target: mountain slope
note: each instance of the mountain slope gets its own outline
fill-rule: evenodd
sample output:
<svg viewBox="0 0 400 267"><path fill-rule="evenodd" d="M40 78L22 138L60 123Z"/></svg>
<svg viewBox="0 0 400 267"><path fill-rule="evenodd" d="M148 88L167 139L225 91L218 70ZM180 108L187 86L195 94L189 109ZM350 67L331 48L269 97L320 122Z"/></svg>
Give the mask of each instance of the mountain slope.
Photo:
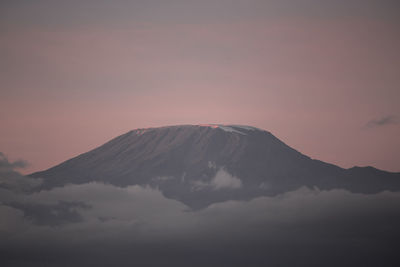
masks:
<svg viewBox="0 0 400 267"><path fill-rule="evenodd" d="M296 189L303 186L324 190L341 189L362 193L374 193L385 190L400 191L400 174L381 171L370 167L343 169L334 165L311 159L286 145L270 133L253 127L229 125L182 125L156 128L140 129L134 130L120 136L95 149L71 159L45 171L34 173L31 177L39 177L45 179L42 188L50 188L71 183L86 183L94 180L119 186L136 185L148 185L159 188L167 197L179 200L193 208L201 208L216 202L234 199L249 199L264 195L270 196Z"/></svg>

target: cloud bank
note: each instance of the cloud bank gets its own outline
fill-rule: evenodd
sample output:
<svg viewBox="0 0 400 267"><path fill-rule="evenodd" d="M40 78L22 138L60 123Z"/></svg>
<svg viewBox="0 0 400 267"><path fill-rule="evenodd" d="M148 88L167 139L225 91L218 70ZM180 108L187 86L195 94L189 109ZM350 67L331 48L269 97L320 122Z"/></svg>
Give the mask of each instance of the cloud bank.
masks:
<svg viewBox="0 0 400 267"><path fill-rule="evenodd" d="M234 265L224 253L235 252L239 247L243 247L242 258L260 257L260 250L266 246L277 250L280 246L294 248L305 246L330 254L338 246L356 253L377 252L391 248L397 241L400 231L397 226L400 222L400 194L385 192L374 195L353 194L340 190L318 192L304 188L275 197L261 197L246 202L232 201L214 204L200 211L191 211L182 203L166 198L156 189L134 186L123 188L97 183L79 184L26 195L18 193L8 194L1 194L0 217L5 218L0 225L1 240L0 247L3 255L10 257L14 255L33 256L25 252L40 249L37 253L49 250L64 259L66 253L90 255L94 251L106 249L109 256L118 262L128 263L138 257L139 264L153 259L142 259L142 253L148 254L160 246L177 246L170 253L191 253L191 249L208 251L195 257L216 257L215 253ZM138 248L138 252L132 252L132 257L119 258L118 249ZM279 256L267 253L272 262L283 260L283 250ZM173 261L178 261L183 255L179 254ZM270 261L260 260L259 266ZM236 261L238 256L234 254L232 260ZM219 262L211 260L211 265ZM98 262L95 257L91 262ZM184 261L186 265L192 261Z"/></svg>
<svg viewBox="0 0 400 267"><path fill-rule="evenodd" d="M28 192L16 189L18 183L8 188L0 187L0 255L7 266L85 266L89 265L110 266L267 266L322 266L390 266L399 260L396 251L400 234L400 192L382 192L378 194L354 194L343 190L321 191L303 188L274 197L260 197L244 201L230 201L213 204L201 210L192 210L178 201L166 198L160 191L149 186L138 186L118 187L107 184L92 182L78 185L73 184L39 192ZM212 182L221 187L235 188L239 183L221 169Z"/></svg>

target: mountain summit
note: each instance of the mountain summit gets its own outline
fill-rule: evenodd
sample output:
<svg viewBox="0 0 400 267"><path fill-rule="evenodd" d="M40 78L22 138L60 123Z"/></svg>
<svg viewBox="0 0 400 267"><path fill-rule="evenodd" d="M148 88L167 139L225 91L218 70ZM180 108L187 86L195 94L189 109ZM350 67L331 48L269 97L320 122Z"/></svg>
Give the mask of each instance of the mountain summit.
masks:
<svg viewBox="0 0 400 267"><path fill-rule="evenodd" d="M167 197L178 200L195 209L202 208L216 202L229 200L250 199L260 196L271 196L297 189L304 186L318 190L345 189L352 192L367 193L375 193L386 190L400 191L400 173L390 173L370 167L345 169L306 156L288 146L269 132L250 126L207 124L203 125L183 125L154 128L144 128L133 130L115 138L101 146L44 171L34 173L30 176L43 178L42 190L71 183L80 184L95 181L121 186L136 185L156 187Z"/></svg>

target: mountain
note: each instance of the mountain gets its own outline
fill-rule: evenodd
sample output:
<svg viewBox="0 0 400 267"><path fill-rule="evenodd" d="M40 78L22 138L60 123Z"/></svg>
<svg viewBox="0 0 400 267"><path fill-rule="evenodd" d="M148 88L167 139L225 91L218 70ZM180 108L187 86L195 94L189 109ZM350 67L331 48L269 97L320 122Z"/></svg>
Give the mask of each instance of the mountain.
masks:
<svg viewBox="0 0 400 267"><path fill-rule="evenodd" d="M400 191L400 173L390 173L370 167L357 167L346 169L308 157L288 146L269 132L254 127L235 125L179 125L155 128L137 129L117 137L97 148L73 158L47 170L31 174L30 176L43 178L42 189L47 189L71 183L80 184L95 181L107 183L123 187L130 185L150 186L159 189L166 197L178 200L195 209L203 208L213 203L229 200L246 200L261 196L272 196L297 189L304 186L317 190L345 189L351 192L371 194L386 190L393 191Z"/></svg>

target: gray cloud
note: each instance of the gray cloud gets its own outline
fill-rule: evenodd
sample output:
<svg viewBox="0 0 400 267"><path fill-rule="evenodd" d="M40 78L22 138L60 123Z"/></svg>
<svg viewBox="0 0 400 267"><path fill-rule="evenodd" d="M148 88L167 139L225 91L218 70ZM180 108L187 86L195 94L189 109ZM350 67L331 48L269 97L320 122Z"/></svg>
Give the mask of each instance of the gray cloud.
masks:
<svg viewBox="0 0 400 267"><path fill-rule="evenodd" d="M304 188L275 197L261 197L248 201L231 201L214 204L202 210L191 211L180 202L165 198L160 191L149 187L131 186L124 188L98 183L88 183L79 185L71 185L27 195L19 194L13 204L0 206L1 216L7 218L0 231L6 238L0 240L0 251L8 255L22 251L35 251L39 246L44 251L50 251L64 260L71 260L65 258L65 251L89 256L104 250L105 255L114 261L127 264L133 260L141 263L150 261L154 267L160 264L159 260L169 260L175 266L196 265L196 261L203 258L212 259L211 266L218 266L220 257L231 266L242 266L241 257L258 259L251 266L260 266L267 262L261 258L261 254L267 257L269 262L277 261L282 256L281 245L287 247L284 251L295 250L307 245L312 251L330 254L332 249L349 250L354 254L374 251L374 255L393 246L400 234L397 226L400 222L400 193L384 192L373 195L353 194L343 190L317 191ZM97 256L89 262L102 263L101 256ZM143 256L158 252L156 259ZM121 250L132 251L128 254L120 255ZM192 251L203 251L192 256ZM164 252L158 251L165 246ZM320 257L317 253L315 261ZM193 258L187 259L190 254Z"/></svg>
<svg viewBox="0 0 400 267"><path fill-rule="evenodd" d="M35 229L35 224L44 225L56 225L52 222L58 218L48 213L55 210L64 213L60 217L72 215L79 219L69 221L75 224L74 229L79 232L82 242L95 236L101 238L121 235L121 239L136 237L135 240L161 238L209 238L218 236L218 240L229 239L261 239L267 236L279 238L278 232L287 228L310 227L310 231L314 224L320 224L326 227L338 227L337 231L347 223L349 228L355 227L354 222L362 217L366 226L378 218L385 219L399 215L400 205L400 194L396 193L385 192L374 195L353 194L343 190L321 191L315 191L304 188L275 197L260 197L247 202L239 201L231 201L214 204L200 211L191 211L184 205L177 201L165 198L160 191L148 187L132 186L124 188L98 183L90 183L79 185L72 185L27 195L21 195L7 206L21 210L26 214L21 219L38 217L32 223L30 230ZM62 220L64 226L58 228L59 239L65 240L69 238L65 232L71 233L71 225L66 224L68 219ZM42 226L41 234L46 232ZM371 229L370 235L377 230ZM40 214L44 216L37 216L33 213ZM47 217L49 222L44 222Z"/></svg>
<svg viewBox="0 0 400 267"><path fill-rule="evenodd" d="M26 161L22 160L17 160L13 162L9 162L6 156L1 152L0 153L0 171L11 170L17 169L20 168L25 168L28 164Z"/></svg>
<svg viewBox="0 0 400 267"><path fill-rule="evenodd" d="M397 116L391 115L387 115L389 116L385 116L378 119L373 119L366 123L365 127L368 128L379 127L388 125L393 124L397 124L400 122Z"/></svg>
<svg viewBox="0 0 400 267"><path fill-rule="evenodd" d="M34 203L20 203L18 202L4 203L8 206L22 211L25 219L32 223L37 225L54 226L62 225L70 223L75 223L83 221L81 214L77 211L80 209L87 209L91 207L83 202L58 201L58 203L50 205L46 205Z"/></svg>
<svg viewBox="0 0 400 267"><path fill-rule="evenodd" d="M65 251L89 257L93 251L97 252L104 250L105 255L114 261L119 262L123 256L125 264L133 260L141 263L150 261L154 267L160 264L157 260L168 260L176 266L191 264L203 258L213 259L210 266L217 266L221 257L232 266L242 266L241 257L258 259L254 266L265 264L261 254L270 259L266 262L276 261L283 256L280 246L288 247L283 251L297 250L306 245L316 253L314 260L318 261L318 251L329 254L331 249L349 250L354 254L374 251L375 254L394 245L400 233L396 226L400 223L400 193L385 192L374 195L353 194L343 190L323 191L315 191L304 188L275 197L261 197L246 202L240 201L231 201L215 204L199 211L191 211L184 205L177 201L165 198L158 190L147 187L133 186L123 188L97 183L90 183L79 185L72 185L23 196L18 201L31 204L27 209L25 204L0 207L1 215L7 218L0 231L7 237L0 242L0 251L11 253L15 247L24 251L35 251L39 246L44 251L51 251L65 261ZM72 206L72 213L61 214L59 218L49 214L49 208L43 211L43 207L54 207L62 200L69 204L72 199L78 203L86 203L84 208L64 204L64 211ZM102 263L101 256L96 256L91 262ZM156 259L143 256L158 252ZM122 250L132 251L127 255L118 253ZM34 220L30 220L41 213L45 214ZM193 251L203 251L199 254L191 255ZM194 259L179 259L190 255ZM158 250L165 246L164 255Z"/></svg>
<svg viewBox="0 0 400 267"><path fill-rule="evenodd" d="M0 172L3 172L12 171L15 169L25 168L28 164L26 161L22 160L17 160L13 162L10 162L5 155L1 152L0 153Z"/></svg>
<svg viewBox="0 0 400 267"><path fill-rule="evenodd" d="M0 188L0 255L7 266L112 266L129 266L133 264L152 266L168 265L175 266L262 266L268 265L299 266L309 266L310 260L316 265L333 266L389 266L398 260L396 250L400 234L400 192L383 192L376 194L356 194L343 190L320 191L303 188L273 197L259 197L246 201L229 201L213 204L201 210L191 210L181 202L167 198L157 189L147 186L137 186L119 187L107 184L92 182L78 185L71 185L29 193L19 190ZM326 263L327 258L333 259Z"/></svg>
<svg viewBox="0 0 400 267"><path fill-rule="evenodd" d="M0 188L5 188L14 191L28 191L37 186L41 184L42 180L40 179L36 179L24 176L19 173L16 169L23 168L27 166L27 162L22 160L18 160L13 162L10 162L3 153L0 152Z"/></svg>

